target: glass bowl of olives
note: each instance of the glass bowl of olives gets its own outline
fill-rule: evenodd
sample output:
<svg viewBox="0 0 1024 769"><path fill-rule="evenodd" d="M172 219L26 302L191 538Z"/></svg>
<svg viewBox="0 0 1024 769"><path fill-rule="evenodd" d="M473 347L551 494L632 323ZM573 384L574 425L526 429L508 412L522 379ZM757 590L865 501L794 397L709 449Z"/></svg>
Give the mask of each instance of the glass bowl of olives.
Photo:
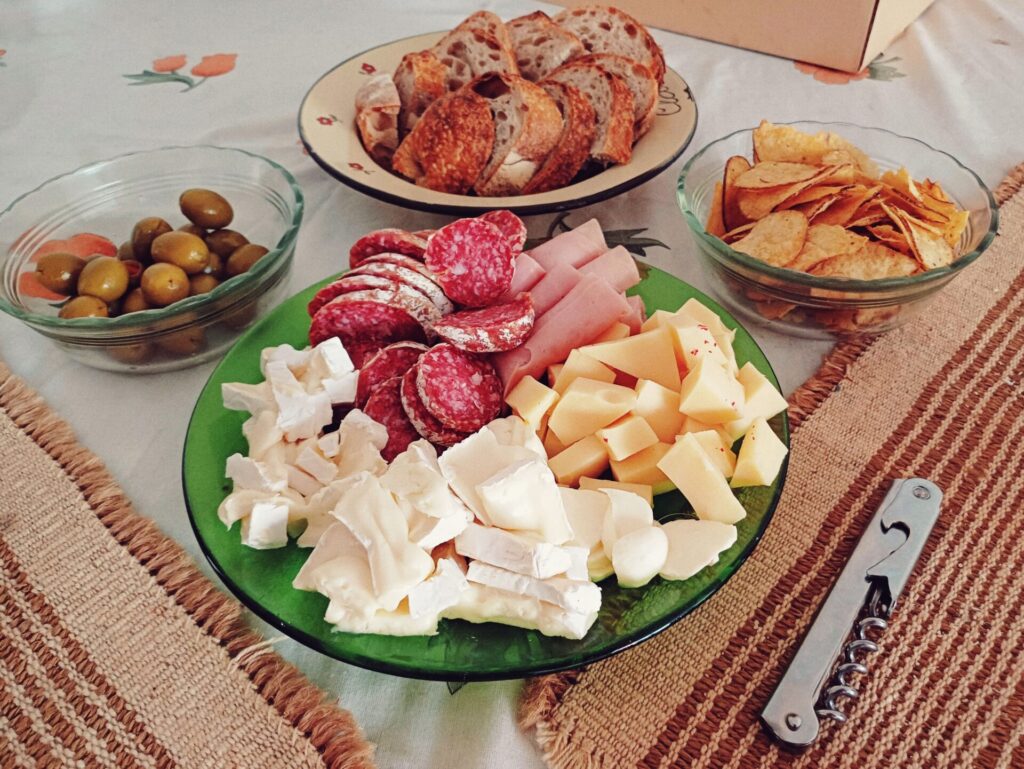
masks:
<svg viewBox="0 0 1024 769"><path fill-rule="evenodd" d="M166 148L127 154L94 163L48 181L14 201L0 216L0 308L49 338L83 364L108 370L147 373L183 368L220 356L239 334L283 298L304 208L303 193L288 170L268 159L242 150L210 146Z"/></svg>

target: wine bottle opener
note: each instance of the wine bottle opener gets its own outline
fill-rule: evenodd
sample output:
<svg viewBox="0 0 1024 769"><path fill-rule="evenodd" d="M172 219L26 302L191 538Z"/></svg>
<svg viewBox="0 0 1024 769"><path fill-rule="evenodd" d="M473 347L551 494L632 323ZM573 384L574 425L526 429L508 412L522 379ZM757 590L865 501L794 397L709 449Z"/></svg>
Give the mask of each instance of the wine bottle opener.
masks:
<svg viewBox="0 0 1024 769"><path fill-rule="evenodd" d="M861 537L856 547L820 609L785 673L761 714L762 721L780 742L793 747L806 747L818 738L822 717L844 722L848 719L839 706L840 698L856 698L859 693L850 680L851 676L867 673L863 658L879 649L874 634L884 630L939 515L942 491L928 480L912 478L895 481Z"/></svg>

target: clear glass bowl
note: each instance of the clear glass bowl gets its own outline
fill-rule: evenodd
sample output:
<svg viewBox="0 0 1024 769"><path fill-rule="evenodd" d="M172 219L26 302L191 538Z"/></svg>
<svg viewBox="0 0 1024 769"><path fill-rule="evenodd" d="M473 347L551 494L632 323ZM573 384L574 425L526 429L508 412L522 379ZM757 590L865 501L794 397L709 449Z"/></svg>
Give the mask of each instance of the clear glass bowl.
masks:
<svg viewBox="0 0 1024 769"><path fill-rule="evenodd" d="M956 204L971 214L957 249L958 258L949 266L906 277L869 281L822 277L774 267L735 250L704 230L716 181L720 182L727 159L737 154L751 159L753 128L736 131L707 145L685 164L677 185L677 199L696 243L713 293L734 312L752 321L797 336L821 338L883 332L903 324L925 309L934 296L986 250L996 234L999 213L993 196L978 176L952 156L920 141L884 130L851 124L805 121L788 124L812 134L826 129L840 135L865 151L884 170L905 167L915 179L929 178L939 183Z"/></svg>
<svg viewBox="0 0 1024 769"><path fill-rule="evenodd" d="M282 299L304 208L302 193L291 173L271 160L242 150L209 146L172 147L117 156L52 179L18 198L0 214L0 308L50 339L81 363L106 370L146 373L183 368L220 356L244 329ZM145 216L161 216L175 228L188 223L178 208L178 195L190 187L208 187L226 196L236 213L231 227L270 250L248 272L225 281L208 294L190 297L169 306L108 318L61 319L55 302L22 292L18 276L34 270L33 256L42 243L85 232L99 234L117 243L129 239L134 223Z"/></svg>

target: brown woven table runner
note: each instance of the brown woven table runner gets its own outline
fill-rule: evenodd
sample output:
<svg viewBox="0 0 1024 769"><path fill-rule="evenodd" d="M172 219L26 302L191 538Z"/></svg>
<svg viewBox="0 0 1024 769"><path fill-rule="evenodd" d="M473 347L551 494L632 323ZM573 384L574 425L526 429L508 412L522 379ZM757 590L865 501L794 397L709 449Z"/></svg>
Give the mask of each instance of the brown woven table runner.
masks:
<svg viewBox="0 0 1024 769"><path fill-rule="evenodd" d="M0 363L0 767L217 767L321 767L355 769L371 766L371 749L349 714L325 703L324 696L241 624L239 605L216 590L175 543L161 534L152 522L136 514L100 461L76 442L70 429Z"/></svg>
<svg viewBox="0 0 1024 769"><path fill-rule="evenodd" d="M937 298L925 317L873 341L840 344L817 375L793 396L790 413L795 426L788 480L776 516L750 559L718 594L680 624L635 649L579 672L533 679L525 690L520 719L535 735L551 767L860 767L1024 767L1024 310L1024 169L1022 165L1000 186L1001 228L994 246ZM851 720L844 725L825 724L819 741L802 755L782 751L769 740L756 719L803 634L893 477L930 477L946 492L942 515L877 653L868 657L868 674L854 679L862 696L843 705Z"/></svg>

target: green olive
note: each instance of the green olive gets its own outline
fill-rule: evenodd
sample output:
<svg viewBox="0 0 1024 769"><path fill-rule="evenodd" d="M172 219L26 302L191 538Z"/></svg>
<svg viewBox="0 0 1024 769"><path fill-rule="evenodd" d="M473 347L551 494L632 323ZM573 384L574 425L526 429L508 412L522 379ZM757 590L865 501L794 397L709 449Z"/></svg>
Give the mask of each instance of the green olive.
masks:
<svg viewBox="0 0 1024 769"><path fill-rule="evenodd" d="M189 223L178 228L178 231L191 234L201 238L205 238L207 234L207 230L190 222Z"/></svg>
<svg viewBox="0 0 1024 769"><path fill-rule="evenodd" d="M123 261L130 260L135 260L134 250L131 241L124 241L118 248L117 255L116 253L117 258Z"/></svg>
<svg viewBox="0 0 1024 769"><path fill-rule="evenodd" d="M66 253L50 253L41 257L36 266L36 275L40 283L48 289L58 294L71 295L76 292L76 286L80 275L86 263L80 257Z"/></svg>
<svg viewBox="0 0 1024 769"><path fill-rule="evenodd" d="M92 296L78 296L69 300L61 309L58 316L66 319L75 318L98 317L108 317L109 315L107 304L100 299Z"/></svg>
<svg viewBox="0 0 1024 769"><path fill-rule="evenodd" d="M171 232L172 228L166 220L158 217L148 217L138 221L133 228L131 240L135 258L144 263L151 261L150 249L152 241L157 237L165 233Z"/></svg>
<svg viewBox="0 0 1024 769"><path fill-rule="evenodd" d="M179 199L179 204L181 211L190 221L199 226L209 229L218 229L227 227L233 219L233 211L231 206L225 198L217 193L208 189L192 188L182 193Z"/></svg>
<svg viewBox="0 0 1024 769"><path fill-rule="evenodd" d="M148 266L143 273L140 286L145 300L158 307L166 306L187 297L189 289L188 276L180 267L167 263L159 263Z"/></svg>
<svg viewBox="0 0 1024 769"><path fill-rule="evenodd" d="M145 362L152 355L153 347L150 343L144 342L139 343L120 345L107 348L108 355L116 360L126 364L137 364Z"/></svg>
<svg viewBox="0 0 1024 769"><path fill-rule="evenodd" d="M206 236L205 241L210 251L225 259L227 259L235 250L249 243L248 239L243 235L236 231L228 229L221 229L210 233Z"/></svg>
<svg viewBox="0 0 1024 769"><path fill-rule="evenodd" d="M190 355L201 350L205 343L205 333L203 328L193 327L172 333L158 339L156 344L163 350L174 355Z"/></svg>
<svg viewBox="0 0 1024 769"><path fill-rule="evenodd" d="M232 277L249 271L256 262L264 255L268 253L268 249L262 246L254 244L247 244L237 249L228 257L226 265L226 276Z"/></svg>
<svg viewBox="0 0 1024 769"><path fill-rule="evenodd" d="M209 262L202 272L202 274L211 275L223 280L225 267L223 258L215 252L211 250L209 254Z"/></svg>
<svg viewBox="0 0 1024 769"><path fill-rule="evenodd" d="M141 288L134 288L126 294L123 300L121 308L123 314L141 311L152 308L152 305L146 299Z"/></svg>
<svg viewBox="0 0 1024 769"><path fill-rule="evenodd" d="M123 262L114 257L102 256L91 260L84 266L78 279L77 292L81 295L87 295L96 297L108 303L112 302L120 298L127 291L129 282L129 271Z"/></svg>
<svg viewBox="0 0 1024 769"><path fill-rule="evenodd" d="M194 275L189 278L190 288L189 295L191 296L208 293L219 285L220 281L217 277L207 274Z"/></svg>
<svg viewBox="0 0 1024 769"><path fill-rule="evenodd" d="M206 245L202 239L194 235L179 231L162 234L152 242L151 252L154 263L169 263L177 266L189 274L196 274L202 272L209 262L209 252Z"/></svg>

